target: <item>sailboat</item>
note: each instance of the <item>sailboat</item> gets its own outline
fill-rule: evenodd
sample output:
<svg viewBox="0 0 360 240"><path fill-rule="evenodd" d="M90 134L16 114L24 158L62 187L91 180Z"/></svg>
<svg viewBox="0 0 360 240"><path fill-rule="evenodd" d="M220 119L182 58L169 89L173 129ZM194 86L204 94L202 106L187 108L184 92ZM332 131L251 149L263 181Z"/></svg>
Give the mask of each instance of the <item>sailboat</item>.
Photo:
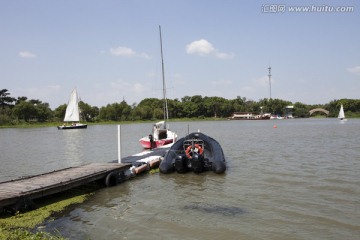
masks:
<svg viewBox="0 0 360 240"><path fill-rule="evenodd" d="M174 143L175 142L177 138L177 134L175 132L171 131L170 130L167 124L168 119L168 110L166 94L165 76L164 71L164 67L163 54L162 43L161 26L159 26L160 40L161 55L162 65L162 80L164 107L163 105L164 116L164 120L159 122L158 122L153 126L152 133L140 139L139 141L143 148L150 149L151 149L155 148Z"/></svg>
<svg viewBox="0 0 360 240"><path fill-rule="evenodd" d="M338 117L340 120L341 121L347 121L347 119L345 117L344 108L343 110L343 106L341 103L341 107L339 112Z"/></svg>
<svg viewBox="0 0 360 240"><path fill-rule="evenodd" d="M87 124L81 124L80 121L80 117L79 100L78 95L76 87L71 93L67 107L64 119L64 125L56 127L60 130L73 129L83 129L87 128ZM67 125L66 122L71 122L71 125Z"/></svg>

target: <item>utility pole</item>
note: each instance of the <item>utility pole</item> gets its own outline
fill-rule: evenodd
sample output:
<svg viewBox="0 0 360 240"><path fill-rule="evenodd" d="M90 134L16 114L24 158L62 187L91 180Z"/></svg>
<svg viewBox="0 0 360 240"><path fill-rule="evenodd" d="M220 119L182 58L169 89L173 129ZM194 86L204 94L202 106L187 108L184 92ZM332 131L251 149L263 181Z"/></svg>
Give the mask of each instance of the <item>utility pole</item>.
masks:
<svg viewBox="0 0 360 240"><path fill-rule="evenodd" d="M271 68L269 65L268 70L269 84L270 89L269 87L270 93L270 100L271 98L271 75L272 77L271 72Z"/></svg>

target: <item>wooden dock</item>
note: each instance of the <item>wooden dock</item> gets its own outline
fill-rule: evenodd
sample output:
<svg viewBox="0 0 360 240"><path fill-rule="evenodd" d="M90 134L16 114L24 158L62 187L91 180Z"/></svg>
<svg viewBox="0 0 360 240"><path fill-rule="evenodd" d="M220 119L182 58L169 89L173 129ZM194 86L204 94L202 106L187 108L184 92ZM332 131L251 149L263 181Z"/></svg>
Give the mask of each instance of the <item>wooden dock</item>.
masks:
<svg viewBox="0 0 360 240"><path fill-rule="evenodd" d="M94 163L76 167L72 167L52 172L34 176L0 183L0 209L1 209L7 206L13 206L22 202L28 201L60 192L94 181L103 179L106 185L115 185L121 176L127 170L133 165L129 163L124 164L114 163Z"/></svg>

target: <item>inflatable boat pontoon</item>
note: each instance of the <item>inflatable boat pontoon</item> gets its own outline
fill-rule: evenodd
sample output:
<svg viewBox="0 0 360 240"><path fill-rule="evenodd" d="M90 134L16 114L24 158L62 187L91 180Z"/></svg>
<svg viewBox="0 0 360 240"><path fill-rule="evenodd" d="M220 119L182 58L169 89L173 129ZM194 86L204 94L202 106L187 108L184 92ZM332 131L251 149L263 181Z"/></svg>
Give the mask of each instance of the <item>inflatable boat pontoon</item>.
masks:
<svg viewBox="0 0 360 240"><path fill-rule="evenodd" d="M170 173L176 171L179 173L184 173L190 171L197 173L202 173L200 172L211 170L218 174L222 173L226 170L225 159L223 151L219 143L214 139L200 132L195 132L197 133L192 133L183 138L180 139L175 143L173 145L165 155L159 167L161 173Z"/></svg>

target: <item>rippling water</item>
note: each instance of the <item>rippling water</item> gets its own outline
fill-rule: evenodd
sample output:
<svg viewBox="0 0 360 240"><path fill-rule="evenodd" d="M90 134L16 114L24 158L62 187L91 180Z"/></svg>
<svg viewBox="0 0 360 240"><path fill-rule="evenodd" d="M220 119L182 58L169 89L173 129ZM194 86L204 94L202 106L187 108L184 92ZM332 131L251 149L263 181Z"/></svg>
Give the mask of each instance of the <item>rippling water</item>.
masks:
<svg viewBox="0 0 360 240"><path fill-rule="evenodd" d="M194 131L198 129L219 141L226 155L228 169L225 174L219 175L209 172L198 174L146 174L116 186L100 190L86 202L70 209L57 219L47 224L46 229L50 231L56 228L62 235L71 239L358 239L360 235L360 119L351 119L343 125L336 119L302 119L300 120L256 121L223 121L209 122L171 123L171 127L182 137L186 134L187 130ZM89 126L88 130L60 131L53 128L25 129L0 129L0 142L1 158L0 181L49 171L90 162L108 162L117 158L117 129L115 125ZM152 124L131 124L122 126L122 155L126 156L141 151L137 140L143 135L147 135Z"/></svg>

